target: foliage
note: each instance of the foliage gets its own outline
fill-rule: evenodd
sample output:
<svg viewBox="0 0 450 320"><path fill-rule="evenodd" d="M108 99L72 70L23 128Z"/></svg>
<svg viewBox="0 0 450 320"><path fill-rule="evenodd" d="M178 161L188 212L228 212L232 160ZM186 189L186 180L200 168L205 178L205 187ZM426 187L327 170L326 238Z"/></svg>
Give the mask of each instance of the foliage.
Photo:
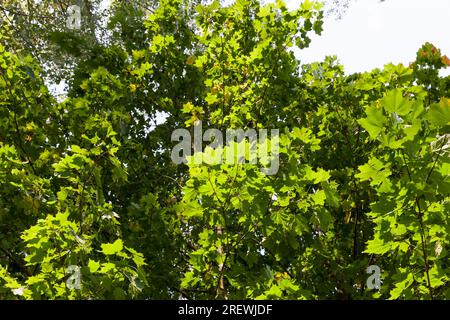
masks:
<svg viewBox="0 0 450 320"><path fill-rule="evenodd" d="M255 0L238 0L226 7L218 2L195 6L195 14L180 0L162 0L147 10L114 1L108 26L115 40L92 47L84 59L78 60L66 80L69 85L68 97L58 102L49 92L46 81L49 75L25 47L17 51L20 38L11 31L17 24L1 24L0 46L0 298L9 299L243 299L443 299L450 297L448 257L450 226L450 78L439 77L439 71L450 65L450 60L429 42L419 49L416 59L410 66L388 64L371 72L347 75L335 57L302 66L290 49L308 47L312 33L321 34L323 14L321 4L304 0L296 11L289 11L281 0L264 6ZM273 149L272 141L279 141L279 172L267 176L246 152L245 163L196 163L195 157L207 159L241 147L251 149L250 141L235 142L214 152L209 147L191 157L186 165L176 165L170 160L172 131L182 127L192 131L200 119L205 129L279 129L280 135L255 144L258 150ZM381 291L373 291L366 287L368 265L378 265L383 270ZM76 274L81 281L78 289L71 284ZM152 124L162 114L165 122Z"/></svg>

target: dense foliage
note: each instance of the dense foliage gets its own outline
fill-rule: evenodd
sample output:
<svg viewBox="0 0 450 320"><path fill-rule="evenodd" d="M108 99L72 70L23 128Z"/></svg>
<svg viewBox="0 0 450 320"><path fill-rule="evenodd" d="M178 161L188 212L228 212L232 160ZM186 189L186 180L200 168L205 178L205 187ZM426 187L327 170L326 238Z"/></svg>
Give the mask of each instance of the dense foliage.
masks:
<svg viewBox="0 0 450 320"><path fill-rule="evenodd" d="M388 64L382 69L347 76L335 57L302 66L291 49L308 47L311 33L321 34L323 14L321 4L307 0L290 12L281 0L263 6L257 0L238 0L227 7L216 2L189 6L182 0L162 0L141 6L113 1L108 23L102 27L91 21L80 33L40 22L26 35L14 31L29 22L2 20L0 35L0 299L216 299L450 299L450 77L439 77L440 70L450 65L450 60L431 44L425 43L410 66ZM205 129L279 129L279 172L266 176L258 164L198 164L191 159L186 166L171 162L171 133L178 128L192 129L200 119ZM367 266L376 265L382 269L380 291L366 288ZM68 95L61 102L49 93L48 83L62 78L68 83ZM98 28L110 35L104 42L98 40ZM62 47L56 56L46 49ZM212 157L209 147L202 153L207 159ZM163 114L167 118L161 124L154 121ZM19 35L31 38L32 48ZM225 154L235 144L218 150ZM56 67L67 61L63 72Z"/></svg>

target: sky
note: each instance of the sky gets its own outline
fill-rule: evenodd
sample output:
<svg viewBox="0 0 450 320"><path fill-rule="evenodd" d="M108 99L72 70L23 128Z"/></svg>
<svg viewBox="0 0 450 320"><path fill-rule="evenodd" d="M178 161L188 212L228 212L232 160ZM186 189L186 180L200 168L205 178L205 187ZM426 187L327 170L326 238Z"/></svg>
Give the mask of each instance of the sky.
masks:
<svg viewBox="0 0 450 320"><path fill-rule="evenodd" d="M346 73L369 71L375 68L380 68L388 62L408 64L414 60L417 51L426 41L430 42L440 49L442 53L450 57L450 0L386 0L382 2L378 0L352 0L348 9L340 20L330 15L325 21L322 36L313 36L310 48L295 51L297 58L303 63L307 63L321 60L328 55L337 55L338 59L344 66ZM293 8L298 6L299 0L286 0L288 7ZM450 76L450 67L441 74Z"/></svg>

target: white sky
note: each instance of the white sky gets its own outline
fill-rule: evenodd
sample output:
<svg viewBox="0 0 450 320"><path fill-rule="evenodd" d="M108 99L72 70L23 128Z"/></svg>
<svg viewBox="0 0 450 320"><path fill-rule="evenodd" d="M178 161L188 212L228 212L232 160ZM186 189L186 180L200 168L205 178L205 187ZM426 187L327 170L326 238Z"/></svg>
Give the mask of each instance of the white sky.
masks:
<svg viewBox="0 0 450 320"><path fill-rule="evenodd" d="M386 0L382 3L378 0L354 0L340 21L332 17L328 17L324 23L322 35L313 37L309 48L296 52L297 57L304 63L319 61L328 55L336 55L348 73L368 71L390 62L408 64L414 60L417 50L427 41L432 43L450 58L450 0ZM292 8L298 5L299 0L286 0L287 5ZM443 74L450 75L450 67Z"/></svg>

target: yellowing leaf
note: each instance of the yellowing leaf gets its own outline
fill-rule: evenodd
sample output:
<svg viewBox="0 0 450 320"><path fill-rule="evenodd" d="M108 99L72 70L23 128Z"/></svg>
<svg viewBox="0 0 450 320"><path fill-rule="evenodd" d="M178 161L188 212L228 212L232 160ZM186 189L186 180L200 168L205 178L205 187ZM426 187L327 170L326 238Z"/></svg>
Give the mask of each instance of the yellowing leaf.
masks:
<svg viewBox="0 0 450 320"><path fill-rule="evenodd" d="M190 55L186 60L186 64L188 65L192 65L194 64L196 59L195 55Z"/></svg>

